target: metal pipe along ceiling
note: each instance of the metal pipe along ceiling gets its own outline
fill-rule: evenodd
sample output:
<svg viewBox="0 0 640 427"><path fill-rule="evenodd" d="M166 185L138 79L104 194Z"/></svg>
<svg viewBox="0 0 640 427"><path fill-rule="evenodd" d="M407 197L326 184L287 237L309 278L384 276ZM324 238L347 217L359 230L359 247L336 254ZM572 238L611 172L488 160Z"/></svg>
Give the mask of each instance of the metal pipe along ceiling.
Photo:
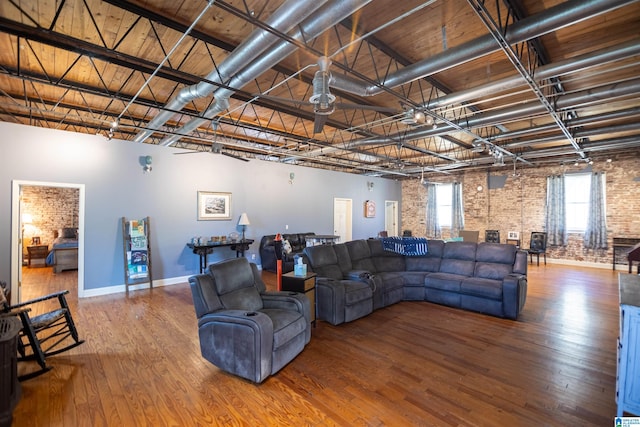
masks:
<svg viewBox="0 0 640 427"><path fill-rule="evenodd" d="M317 37L327 30L372 1L373 0L336 0L324 6L303 22L299 26L291 37L296 40L309 42ZM241 88L249 82L274 66L279 62L299 48L285 40L281 40L269 48L269 50L240 71L236 69L233 76L226 85L234 88ZM193 119L175 132L179 135L172 135L163 139L160 144L167 146L172 144L183 136L188 134L202 124L224 110L228 107L228 98L235 92L231 89L219 88L214 91L215 103L203 114L204 118Z"/></svg>
<svg viewBox="0 0 640 427"><path fill-rule="evenodd" d="M147 124L147 129L138 133L133 141L143 142L172 117L175 111L180 111L188 103L194 99L210 95L215 88L215 83L221 84L229 79L237 70L242 68L262 53L278 40L278 36L258 27L238 46L228 56L218 67L213 69L205 78L205 80L194 85L184 88L171 100L166 104L165 108L152 120ZM264 23L281 32L288 32L329 0L319 0L311 2L303 0L286 0Z"/></svg>
<svg viewBox="0 0 640 427"><path fill-rule="evenodd" d="M611 47L547 65L537 68L534 77L538 81L582 70L593 66L600 65L640 54L640 40L636 39L617 46ZM433 100L424 105L427 108L434 108L446 105L450 105L467 101L491 94L497 91L504 91L525 85L525 81L519 76L513 76L498 80L466 90L455 92Z"/></svg>
<svg viewBox="0 0 640 427"><path fill-rule="evenodd" d="M518 43L539 36L575 22L580 21L633 2L635 0L597 0L586 2L579 0L574 0L559 5L515 23L508 28L507 39L512 43ZM478 58L499 49L498 45L490 34L432 56L391 74L384 83L387 87L391 81L395 85L407 83ZM334 88L362 96L370 96L381 90L376 86L368 86L364 82L341 75L332 76L330 83ZM611 49L611 51L601 51L591 54L591 56L611 59L619 56L632 55L639 47L631 42ZM438 135L456 130L452 127L446 124L435 129L419 130L402 134L403 141ZM400 134L353 141L344 149L373 144L386 143L391 139L400 137ZM535 109L539 113L545 113L544 106L538 103L532 103L524 107L502 110L503 115L511 110L515 117L522 117L530 112L526 109ZM336 149L326 147L305 153L309 156L315 156L332 152ZM548 66L547 70L555 68L557 72L567 72L564 61L557 64ZM483 114L484 121L496 124L500 122L497 111L496 116ZM580 60L583 67L593 61L585 54ZM520 83L525 84L520 76L512 77ZM454 93L444 97L458 96ZM294 160L295 155L286 160ZM414 71L406 72L407 67ZM400 74L405 79L399 79ZM470 93L476 89L469 89ZM471 120L477 119L478 115Z"/></svg>
<svg viewBox="0 0 640 427"><path fill-rule="evenodd" d="M372 96L383 92L382 86L393 88L432 75L499 50L500 48L491 34L483 36L429 57L390 74L385 80L373 85L341 75L333 75L329 85L337 89L362 96ZM543 35L561 28L634 2L635 0L571 0L514 23L507 28L505 38L509 44L517 44Z"/></svg>

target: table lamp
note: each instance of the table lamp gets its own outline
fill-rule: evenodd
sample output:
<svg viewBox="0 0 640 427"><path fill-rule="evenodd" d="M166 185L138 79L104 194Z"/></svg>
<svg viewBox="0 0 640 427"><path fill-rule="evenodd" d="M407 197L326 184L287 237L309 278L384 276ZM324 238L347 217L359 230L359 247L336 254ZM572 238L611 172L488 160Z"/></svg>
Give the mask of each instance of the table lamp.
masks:
<svg viewBox="0 0 640 427"><path fill-rule="evenodd" d="M242 226L242 241L246 240L245 239L245 234L246 226L250 225L250 222L246 213L242 213L239 219L238 224L238 225Z"/></svg>

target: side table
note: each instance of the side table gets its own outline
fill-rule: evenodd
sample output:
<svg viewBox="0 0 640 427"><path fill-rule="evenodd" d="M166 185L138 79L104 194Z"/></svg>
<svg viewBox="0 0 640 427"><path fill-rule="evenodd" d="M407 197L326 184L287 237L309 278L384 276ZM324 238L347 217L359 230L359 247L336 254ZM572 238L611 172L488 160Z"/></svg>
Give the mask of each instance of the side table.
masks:
<svg viewBox="0 0 640 427"><path fill-rule="evenodd" d="M31 245L27 247L28 255L28 266L31 267L31 261L34 259L45 259L48 255L49 250L48 249L48 245Z"/></svg>
<svg viewBox="0 0 640 427"><path fill-rule="evenodd" d="M290 291L304 293L309 298L311 305L311 322L315 328L316 324L316 273L309 272L304 276L296 276L293 271L282 275L282 291Z"/></svg>

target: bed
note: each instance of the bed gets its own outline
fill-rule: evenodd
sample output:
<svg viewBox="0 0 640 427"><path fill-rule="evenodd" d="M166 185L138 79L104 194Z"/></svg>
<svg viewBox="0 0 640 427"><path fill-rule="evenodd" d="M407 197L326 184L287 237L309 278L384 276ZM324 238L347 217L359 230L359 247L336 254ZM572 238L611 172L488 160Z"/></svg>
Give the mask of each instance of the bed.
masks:
<svg viewBox="0 0 640 427"><path fill-rule="evenodd" d="M78 268L78 247L77 228L63 228L54 232L54 236L55 238L52 244L52 249L46 259L46 264L53 267L53 273L59 273L66 270L73 270Z"/></svg>

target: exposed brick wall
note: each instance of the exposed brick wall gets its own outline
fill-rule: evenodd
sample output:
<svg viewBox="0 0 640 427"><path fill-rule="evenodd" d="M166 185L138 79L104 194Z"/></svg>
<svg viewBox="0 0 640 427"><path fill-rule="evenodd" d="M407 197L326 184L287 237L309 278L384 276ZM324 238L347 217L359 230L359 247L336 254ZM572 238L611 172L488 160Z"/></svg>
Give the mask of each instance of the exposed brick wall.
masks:
<svg viewBox="0 0 640 427"><path fill-rule="evenodd" d="M585 163L578 166L557 164L538 168L517 167L518 177L513 177L513 167L494 168L489 172L493 175L508 175L504 188L488 190L488 171L470 171L448 175L424 175L430 182L461 182L463 186L463 200L465 211L465 229L480 231L480 241L484 241L484 232L488 229L500 230L501 241L505 242L508 231L519 231L522 248L528 248L531 231L545 231L546 176L574 172L585 168ZM609 245L609 250L593 250L584 248L582 242L583 234L570 234L567 247L548 247L547 258L611 264L612 257L611 241L613 237L640 237L640 182L633 179L640 179L640 152L631 152L616 158L610 163L603 159L595 160L592 168L594 172L606 171L607 222ZM425 236L426 191L419 180L409 180L402 183L402 228L412 230L414 236ZM443 238L451 237L449 229L443 229ZM478 186L482 186L482 190L478 192Z"/></svg>
<svg viewBox="0 0 640 427"><path fill-rule="evenodd" d="M54 238L54 231L66 227L78 227L79 199L79 190L74 188L32 186L23 186L21 198L21 213L31 214L33 223L25 226L25 247L31 243L31 237L39 236L42 244L51 245Z"/></svg>

